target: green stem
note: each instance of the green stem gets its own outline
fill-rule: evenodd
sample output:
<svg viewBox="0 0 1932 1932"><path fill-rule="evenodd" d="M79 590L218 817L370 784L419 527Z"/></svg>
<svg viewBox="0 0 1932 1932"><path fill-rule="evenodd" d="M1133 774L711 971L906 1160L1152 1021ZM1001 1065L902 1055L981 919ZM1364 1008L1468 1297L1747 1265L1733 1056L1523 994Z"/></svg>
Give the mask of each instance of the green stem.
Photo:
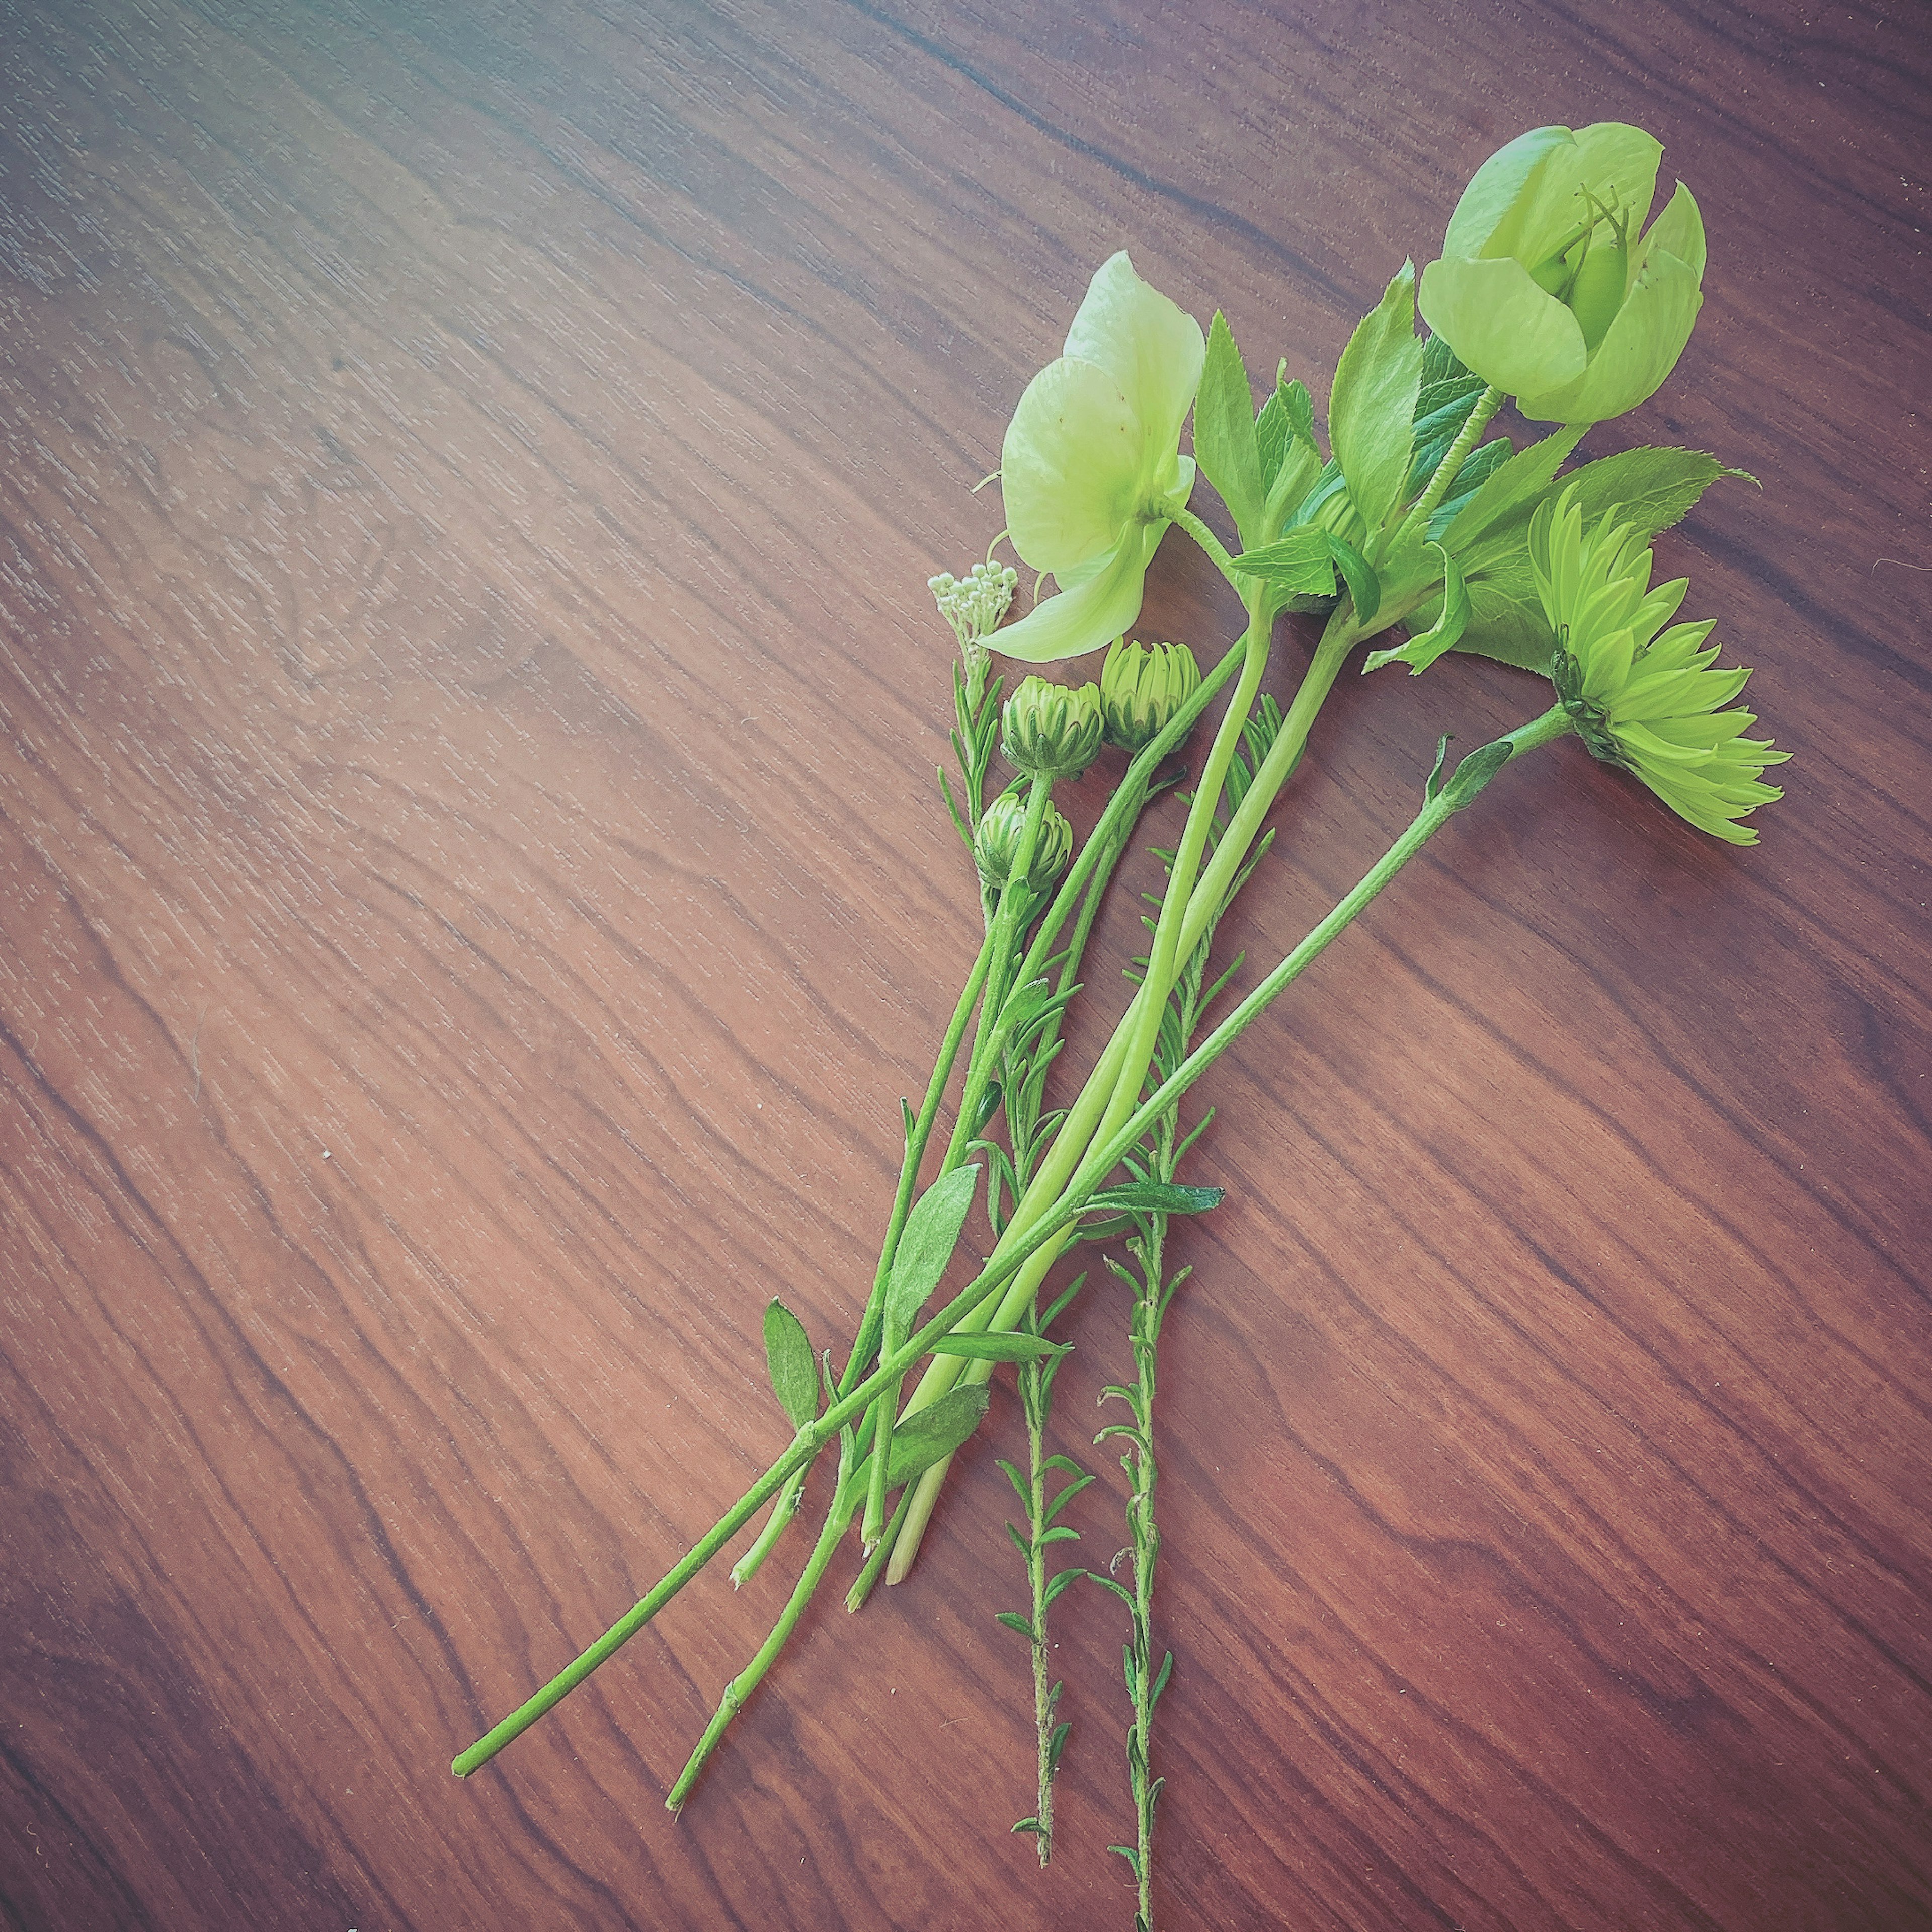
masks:
<svg viewBox="0 0 1932 1932"><path fill-rule="evenodd" d="M1032 1616L1030 1643L1037 1745L1037 1781L1035 1833L1040 1864L1048 1865L1052 1851L1054 1714L1060 1687L1051 1684L1046 1632L1046 1484L1045 1439L1047 1403L1041 1364L1035 1361L1023 1372L1032 1380L1031 1398L1026 1405L1029 1447L1029 1545L1028 1567Z"/></svg>
<svg viewBox="0 0 1932 1932"><path fill-rule="evenodd" d="M1387 550L1392 554L1406 542L1425 532L1430 518L1444 497L1454 478L1504 399L1503 391L1492 384L1478 398L1462 427L1431 478L1425 491L1411 510Z"/></svg>
<svg viewBox="0 0 1932 1932"><path fill-rule="evenodd" d="M1177 1103L1220 1055L1360 913L1446 818L1481 788L1458 784L1462 768L1487 759L1486 778L1510 758L1573 728L1560 706L1470 757L1370 872L1202 1044L1155 1091L1105 1145L1091 1151L1065 1186L1053 1210L1040 1214L1002 1254L996 1252L976 1278L884 1360L877 1370L798 1432L793 1443L644 1598L540 1691L452 1762L454 1774L468 1776L547 1712L652 1618L798 1468L811 1462L825 1442L968 1317L1001 1293L1029 1259L1066 1233L1119 1162L1163 1113Z"/></svg>
<svg viewBox="0 0 1932 1932"><path fill-rule="evenodd" d="M849 1613L855 1613L862 1608L886 1565L899 1528L910 1506L914 1490L909 1484L901 1493L900 1499L884 1537L870 1553L845 1598L845 1607Z"/></svg>
<svg viewBox="0 0 1932 1932"><path fill-rule="evenodd" d="M1141 1258L1144 1276L1134 1319L1133 1346L1138 1372L1133 1492L1126 1505L1134 1568L1130 1652L1134 1666L1130 1686L1133 1708L1129 1763L1130 1790L1136 1816L1139 1932L1152 1932L1152 1833L1160 1783L1151 1776L1151 1734L1157 1677L1153 1670L1151 1608L1160 1539L1155 1518L1158 1474L1153 1438L1158 1342L1163 1309L1166 1216L1154 1216L1151 1236ZM1170 1114L1162 1127L1162 1142L1171 1154L1174 1117Z"/></svg>
<svg viewBox="0 0 1932 1932"><path fill-rule="evenodd" d="M963 1161L968 1143L977 1128L981 1100L998 1060L1005 1006L1010 991L1007 976L1023 906L1033 903L1028 880L1053 788L1050 778L1034 777L1022 834L986 949L991 958L986 974L977 1030L953 1132L941 1162L941 1175L952 1172ZM868 1553L882 1537L886 1526L891 1442L902 1385L896 1378L890 1383L874 1408L872 1432L874 1454L862 1528L862 1541ZM898 1340L887 1322L884 1345L888 1352ZM880 1273L890 1276L890 1262L883 1262Z"/></svg>
<svg viewBox="0 0 1932 1932"><path fill-rule="evenodd" d="M1244 664L1245 640L1233 646L1204 678L1202 684L1154 740L1135 756L1117 790L1064 879L1016 976L1021 985L1040 976L1057 947L1058 938L1105 860L1117 863L1160 763L1183 742L1208 705Z"/></svg>
<svg viewBox="0 0 1932 1932"><path fill-rule="evenodd" d="M1235 568L1232 556L1209 526L1194 513L1184 507L1174 513L1172 520L1190 536L1209 557L1226 580L1246 601L1252 587L1252 581L1242 577Z"/></svg>
<svg viewBox="0 0 1932 1932"><path fill-rule="evenodd" d="M819 1538L781 1616L752 1660L726 1688L716 1712L668 1795L665 1807L674 1814L680 1810L733 1718L772 1667L818 1587L838 1544L850 1523L852 1511L836 1497ZM839 1480L842 1491L849 1472L850 1450L842 1455Z"/></svg>

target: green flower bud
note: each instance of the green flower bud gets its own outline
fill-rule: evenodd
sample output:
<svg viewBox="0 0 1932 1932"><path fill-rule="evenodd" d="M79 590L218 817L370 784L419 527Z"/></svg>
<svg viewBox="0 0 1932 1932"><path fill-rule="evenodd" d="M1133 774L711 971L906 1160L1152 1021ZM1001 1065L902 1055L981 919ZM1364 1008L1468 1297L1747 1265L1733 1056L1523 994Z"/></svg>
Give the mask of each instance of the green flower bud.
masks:
<svg viewBox="0 0 1932 1932"><path fill-rule="evenodd" d="M1425 270L1418 298L1424 317L1473 373L1516 397L1524 414L1532 418L1586 424L1618 416L1654 394L1681 356L1700 308L1706 244L1696 201L1682 184L1648 232L1640 232L1653 198L1661 148L1647 133L1622 124L1602 123L1576 131L1556 126L1532 130L1491 157L1470 182L1449 224L1441 257Z"/></svg>
<svg viewBox="0 0 1932 1932"><path fill-rule="evenodd" d="M1026 774L1053 779L1078 776L1096 757L1102 742L1103 724L1099 688L1090 683L1076 688L1060 686L1036 676L1025 678L1005 704L1002 726L1002 747L1008 761Z"/></svg>
<svg viewBox="0 0 1932 1932"><path fill-rule="evenodd" d="M974 856L980 873L988 885L998 889L1007 884L1019 851L1027 813L1024 796L1009 792L994 800L982 814L975 838ZM1070 862L1073 842L1072 827L1064 816L1049 804L1046 808L1028 874L1028 884L1036 892L1045 892L1060 877Z"/></svg>
<svg viewBox="0 0 1932 1932"><path fill-rule="evenodd" d="M1196 661L1185 644L1160 643L1149 646L1122 639L1111 646L1103 664L1100 687L1106 742L1136 754L1160 734L1198 688L1202 677Z"/></svg>

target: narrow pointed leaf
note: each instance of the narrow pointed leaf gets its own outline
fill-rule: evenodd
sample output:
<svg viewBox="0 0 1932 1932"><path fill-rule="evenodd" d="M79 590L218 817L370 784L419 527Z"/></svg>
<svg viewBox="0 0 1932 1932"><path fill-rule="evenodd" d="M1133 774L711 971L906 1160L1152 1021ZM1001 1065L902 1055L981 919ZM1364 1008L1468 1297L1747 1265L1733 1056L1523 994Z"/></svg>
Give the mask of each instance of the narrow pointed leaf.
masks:
<svg viewBox="0 0 1932 1932"><path fill-rule="evenodd" d="M796 1429L810 1423L818 1413L818 1375L812 1349L802 1323L776 1298L768 1305L763 1324L769 1378L780 1406Z"/></svg>
<svg viewBox="0 0 1932 1932"><path fill-rule="evenodd" d="M887 1334L902 1336L940 1281L956 1246L976 1189L980 1168L974 1164L955 1168L928 1189L910 1210L901 1236L884 1300L885 1324Z"/></svg>
<svg viewBox="0 0 1932 1932"><path fill-rule="evenodd" d="M1199 1187L1148 1180L1132 1182L1096 1192L1090 1199L1089 1207L1105 1210L1172 1214L1190 1214L1208 1211L1222 1204L1226 1190L1217 1187Z"/></svg>
<svg viewBox="0 0 1932 1932"><path fill-rule="evenodd" d="M1252 392L1238 346L1224 315L1216 311L1208 332L1205 360L1195 405L1194 451L1200 470L1225 501L1245 542L1258 534L1264 500Z"/></svg>
<svg viewBox="0 0 1932 1932"><path fill-rule="evenodd" d="M993 1333L987 1334L956 1334L944 1337L934 1345L934 1354L1005 1363L1026 1362L1057 1357L1071 1352L1071 1345L1058 1344L1045 1339L1020 1333Z"/></svg>

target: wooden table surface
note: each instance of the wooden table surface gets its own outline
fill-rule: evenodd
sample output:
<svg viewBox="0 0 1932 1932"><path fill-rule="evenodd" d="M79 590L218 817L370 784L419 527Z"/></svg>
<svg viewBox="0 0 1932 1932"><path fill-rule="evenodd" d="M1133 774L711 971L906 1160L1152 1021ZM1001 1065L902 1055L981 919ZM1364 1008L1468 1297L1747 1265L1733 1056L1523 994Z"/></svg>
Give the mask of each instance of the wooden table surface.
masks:
<svg viewBox="0 0 1932 1932"><path fill-rule="evenodd" d="M950 706L950 640L924 580L964 567L998 526L970 489L1097 263L1115 248L1203 320L1225 308L1252 370L1284 356L1324 399L1353 320L1406 255L1434 253L1460 184L1526 126L1625 118L1693 184L1712 236L1707 303L1676 376L1596 436L1685 443L1748 470L1659 543L1796 754L1762 843L1735 851L1673 819L1575 745L1509 772L1243 1043L1203 1090L1220 1109L1190 1178L1226 1186L1220 1211L1176 1238L1197 1270L1168 1330L1160 1630L1178 1653L1160 1760L1160 1924L1180 1928L1899 1929L1932 1926L1932 1309L1928 1308L1928 16L1924 4L17 0L0 10L0 1903L8 1927L457 1932L457 1928L1128 1928L1118 1606L1096 1589L1058 1612L1068 1754L1058 1856L1044 1875L1010 1821L1032 1808L1024 1647L992 1620L1022 1599L996 1454L1016 1453L1016 1405L998 1400L908 1582L849 1620L836 1590L674 1820L661 1802L728 1675L766 1628L800 1549L738 1594L709 1574L557 1714L466 1784L448 1761L634 1601L787 1434L763 1383L760 1321L780 1292L822 1346L849 1333L899 1155L898 1099L918 1093L976 938L979 912L932 782ZM1228 930L1252 962L1271 962L1406 822L1438 734L1476 743L1542 707L1532 681L1459 658L1425 677L1348 677ZM1076 1507L1096 1567L1121 1541L1097 1390L1128 1367L1119 1297L1091 1292L1071 1325L1059 1444L1102 1472ZM1231 636L1238 614L1178 538L1156 562L1142 635ZM1124 998L1131 908L1103 925L1070 1065ZM1270 688L1292 689L1312 634L1285 622Z"/></svg>

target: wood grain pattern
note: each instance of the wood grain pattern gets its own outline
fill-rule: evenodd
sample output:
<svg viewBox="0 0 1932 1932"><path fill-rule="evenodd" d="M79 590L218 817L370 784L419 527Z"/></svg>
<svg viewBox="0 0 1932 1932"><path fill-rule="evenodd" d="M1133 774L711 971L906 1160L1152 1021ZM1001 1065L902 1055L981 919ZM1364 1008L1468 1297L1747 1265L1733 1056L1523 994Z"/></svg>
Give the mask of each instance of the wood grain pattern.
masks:
<svg viewBox="0 0 1932 1932"><path fill-rule="evenodd" d="M1190 1298L1169 1325L1162 1623L1180 1654L1168 1698L1162 1900L1170 1925L1904 1931L1932 1924L1932 1310L1928 1310L1928 84L1923 7L70 0L0 7L0 1906L16 1928L1126 1926L1114 1606L1076 1592L1058 1613L1074 1732L1044 1876L1006 1825L1031 1807L1008 1502L983 1442L919 1568L856 1623L830 1598L674 1822L659 1800L798 1555L737 1595L708 1578L496 1768L459 1785L451 1755L625 1609L780 1445L758 1319L776 1288L829 1342L847 1333L883 1226L898 1154L896 1097L922 1082L978 918L937 808L949 644L923 580L976 553L996 507L969 489L1028 375L1053 352L1093 264L1122 242L1180 301L1316 382L1405 254L1425 260L1477 160L1551 118L1637 119L1699 195L1714 239L1707 307L1676 379L1598 448L1680 440L1764 481L1718 490L1664 544L1796 754L1758 849L1718 848L1578 754L1508 774L1216 1075L1198 1174L1228 1206L1176 1236ZM1424 680L1349 680L1279 816L1279 851L1229 924L1252 961L1277 957L1406 820L1437 731L1479 742L1536 701L1515 674L1458 661ZM1126 1361L1116 1310L1095 1295L1076 1318L1059 1421L1084 1454L1097 1389ZM1176 544L1156 564L1145 623L1205 648L1231 610ZM1079 1526L1091 1561L1116 1532L1120 1483L1105 1458ZM1108 915L1092 978L1130 950L1131 913ZM1285 691L1308 644L1285 635L1271 684Z"/></svg>

